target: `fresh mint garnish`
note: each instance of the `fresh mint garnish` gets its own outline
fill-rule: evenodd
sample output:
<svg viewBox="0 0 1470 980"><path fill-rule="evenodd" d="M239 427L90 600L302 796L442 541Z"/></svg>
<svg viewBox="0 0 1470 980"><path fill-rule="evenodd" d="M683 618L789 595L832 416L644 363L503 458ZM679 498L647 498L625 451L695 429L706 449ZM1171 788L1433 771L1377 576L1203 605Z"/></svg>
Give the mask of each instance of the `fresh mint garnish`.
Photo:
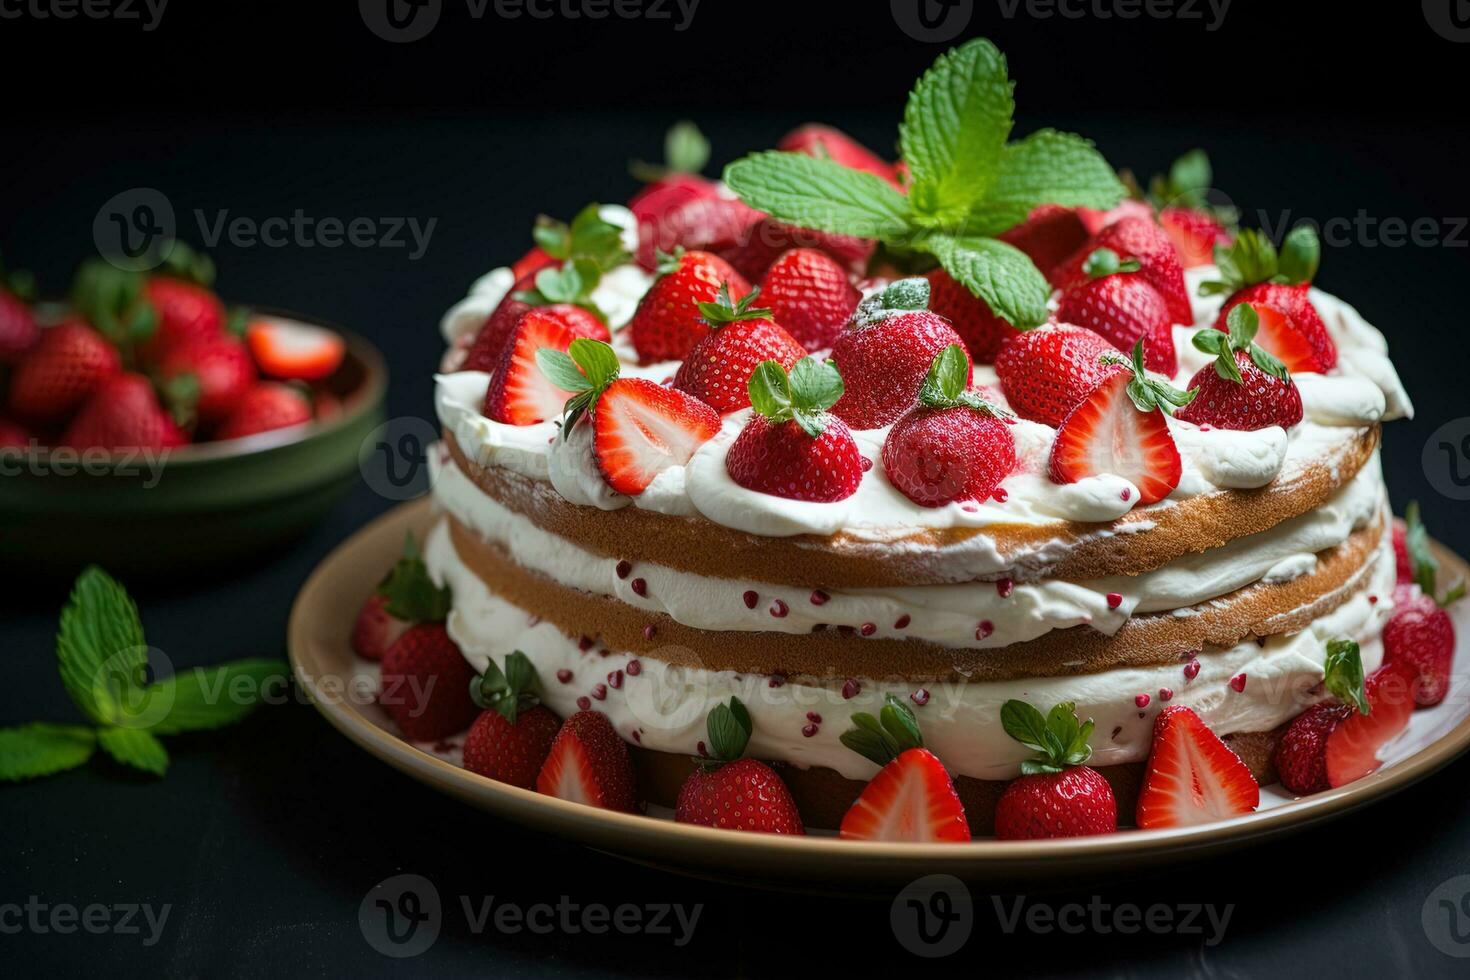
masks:
<svg viewBox="0 0 1470 980"><path fill-rule="evenodd" d="M758 365L748 381L748 391L754 410L774 423L793 420L812 438L820 436L828 424L827 412L842 396L845 385L835 364L806 357L797 362L789 373L775 360L765 361Z"/></svg>
<svg viewBox="0 0 1470 980"><path fill-rule="evenodd" d="M1038 753L1038 757L1022 761L1021 774L1060 773L1067 767L1083 765L1091 758L1092 750L1088 743L1094 728L1092 719L1079 723L1073 702L1063 702L1054 706L1046 716L1028 702L1012 699L1003 704L1000 716L1004 731L1015 740Z"/></svg>
<svg viewBox="0 0 1470 980"><path fill-rule="evenodd" d="M1162 410L1167 414L1178 408L1188 405L1198 394L1198 388L1182 391L1149 376L1144 365L1143 339L1141 337L1135 344L1130 357L1126 358L1120 353L1109 352L1101 356L1105 362L1127 367L1133 375L1125 390L1139 412L1149 413L1156 409Z"/></svg>
<svg viewBox="0 0 1470 980"><path fill-rule="evenodd" d="M900 130L901 154L909 175L907 196L875 175L844 168L832 161L794 153L764 152L745 157L725 168L724 181L749 205L799 227L881 240L889 253L900 256L929 255L1014 327L1026 329L1046 321L1047 282L1025 254L994 237L1024 220L1037 205L1048 203L1105 209L1114 206L1126 193L1121 181L1090 142L1070 134L1044 129L1016 142L1008 142L1013 124L1013 88L1003 55L986 39L976 39L942 55L918 82L910 96Z"/></svg>

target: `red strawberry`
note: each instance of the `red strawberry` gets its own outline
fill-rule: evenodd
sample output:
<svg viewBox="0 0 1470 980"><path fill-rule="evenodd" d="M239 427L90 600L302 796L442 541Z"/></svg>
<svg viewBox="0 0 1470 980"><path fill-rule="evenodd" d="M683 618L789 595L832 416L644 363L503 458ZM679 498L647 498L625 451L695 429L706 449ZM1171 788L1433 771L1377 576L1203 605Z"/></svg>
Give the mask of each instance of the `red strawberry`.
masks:
<svg viewBox="0 0 1470 980"><path fill-rule="evenodd" d="M312 409L309 401L300 391L288 385L271 382L259 382L246 391L214 433L216 439L234 439L305 423L312 419Z"/></svg>
<svg viewBox="0 0 1470 980"><path fill-rule="evenodd" d="M1455 631L1449 614L1431 597L1415 590L1404 588L1395 592L1396 607L1383 632L1384 664L1402 663L1410 668L1416 680L1413 690L1413 701L1421 707L1433 706L1443 701L1448 691L1455 648Z"/></svg>
<svg viewBox="0 0 1470 980"><path fill-rule="evenodd" d="M971 836L965 813L950 776L938 758L923 746L923 738L911 708L890 694L878 718L864 712L852 716L856 727L841 735L842 743L881 767L846 813L840 825L840 836L846 839L925 843L969 841Z"/></svg>
<svg viewBox="0 0 1470 980"><path fill-rule="evenodd" d="M0 364L14 363L39 342L41 331L29 306L19 296L0 285Z"/></svg>
<svg viewBox="0 0 1470 980"><path fill-rule="evenodd" d="M544 348L565 352L577 335L563 325L563 319L548 311L554 308L530 308L521 318L504 347L489 383L483 409L485 415L495 421L516 426L532 425L559 415L572 393L554 386L537 364L537 352Z"/></svg>
<svg viewBox="0 0 1470 980"><path fill-rule="evenodd" d="M986 302L954 279L940 267L925 275L931 287L930 309L947 320L963 341L974 362L985 364L994 363L1001 348L1006 341L1018 335L1018 331L1006 321L992 313Z"/></svg>
<svg viewBox="0 0 1470 980"><path fill-rule="evenodd" d="M946 320L928 309L930 294L928 281L922 278L901 279L860 304L853 323L835 341L830 358L840 370L847 390L832 412L855 429L872 429L888 425L914 405L919 391L934 359L946 348L964 342ZM969 357L967 353L966 386L970 379Z"/></svg>
<svg viewBox="0 0 1470 980"><path fill-rule="evenodd" d="M1384 664L1367 679L1365 690L1369 713L1356 710L1340 723L1328 738L1326 750L1326 771L1329 784L1335 788L1369 775L1382 766L1378 751L1406 728L1414 710L1416 692L1420 689L1421 679L1415 667L1403 661Z"/></svg>
<svg viewBox="0 0 1470 980"><path fill-rule="evenodd" d="M144 282L143 291L157 318L154 334L142 345L139 354L144 363L154 363L175 346L218 337L224 330L226 316L224 306L211 290L200 284L169 276L151 276Z"/></svg>
<svg viewBox="0 0 1470 980"><path fill-rule="evenodd" d="M476 674L448 634L442 622L416 624L411 627L387 650L382 659L378 702L398 724L409 740L424 741L443 739L466 729L476 717L477 710L468 689Z"/></svg>
<svg viewBox="0 0 1470 980"><path fill-rule="evenodd" d="M734 303L723 286L715 303L701 304L701 310L711 330L694 348L676 373L673 388L695 396L721 414L749 407L748 381L755 368L764 361L773 360L788 369L807 354L805 350L772 316L772 310L751 307L760 290L756 289Z"/></svg>
<svg viewBox="0 0 1470 980"><path fill-rule="evenodd" d="M1135 217L1153 220L1153 210L1147 202L1127 197L1114 207L1105 211L1080 206L1076 212L1090 235L1095 235L1104 228L1124 218Z"/></svg>
<svg viewBox="0 0 1470 980"><path fill-rule="evenodd" d="M701 743L701 755L696 761L696 768L685 780L678 795L675 814L676 821L732 830L795 835L804 835L804 829L796 806L786 786L770 767L754 759L742 758L753 728L748 711L738 698L732 697L728 705L719 704L711 711L707 724L708 747Z"/></svg>
<svg viewBox="0 0 1470 980"><path fill-rule="evenodd" d="M1324 702L1312 706L1293 720L1283 734L1275 750L1275 761L1282 785L1292 793L1303 795L1324 791L1330 787L1326 770L1326 750L1328 738L1340 722L1352 712L1350 707L1334 702Z"/></svg>
<svg viewBox="0 0 1470 980"><path fill-rule="evenodd" d="M750 291L750 284L724 260L707 252L689 251L670 258L659 266L660 275L641 300L628 327L635 348L644 363L684 359L709 329L700 312L699 304L714 302L722 286L727 286L733 299L738 300Z"/></svg>
<svg viewBox="0 0 1470 980"><path fill-rule="evenodd" d="M1215 216L1206 210L1183 207L1165 207L1160 211L1159 220L1179 255L1184 268L1192 268L1212 264L1215 246L1228 247L1232 238Z"/></svg>
<svg viewBox="0 0 1470 980"><path fill-rule="evenodd" d="M885 474L898 490L920 506L937 507L954 501L986 499L1013 470L1016 462L1015 447L1008 417L975 392L965 390L966 363L963 350L956 344L937 356L920 392L919 405L900 418L890 431L881 450Z"/></svg>
<svg viewBox="0 0 1470 980"><path fill-rule="evenodd" d="M1171 705L1163 709L1155 721L1153 740L1134 819L1140 829L1176 828L1200 825L1255 811L1259 804L1259 786L1244 762L1186 705Z"/></svg>
<svg viewBox="0 0 1470 980"><path fill-rule="evenodd" d="M1241 231L1229 249L1222 251L1220 258L1221 281L1204 283L1203 293L1230 293L1215 322L1216 329L1227 332L1229 314L1239 303L1251 303L1261 319L1257 343L1279 359L1293 372L1325 372L1336 364L1337 351L1324 322L1309 300L1309 287L1320 262L1320 243L1313 227L1301 224L1287 235L1279 251L1262 233L1249 229Z"/></svg>
<svg viewBox="0 0 1470 980"><path fill-rule="evenodd" d="M1198 332L1193 342L1199 350L1217 355L1215 362L1197 372L1187 386L1194 395L1193 400L1175 413L1179 419L1198 425L1208 424L1223 429L1252 431L1271 426L1290 428L1302 421L1303 409L1300 393L1283 363L1252 341L1257 335L1257 311L1248 304L1240 304L1231 315L1229 334L1207 330Z"/></svg>
<svg viewBox="0 0 1470 980"><path fill-rule="evenodd" d="M789 499L828 502L844 499L856 491L863 474L863 459L845 423L827 411L842 394L842 379L833 365L807 357L796 363L789 375L778 363L765 362L750 376L749 395L756 412L734 441L726 455L726 470L735 483L748 489Z"/></svg>
<svg viewBox="0 0 1470 980"><path fill-rule="evenodd" d="M106 379L119 371L121 364L118 353L102 335L80 320L69 320L41 332L42 337L30 354L17 366L12 376L8 402L11 413L22 419L43 424L60 422L84 401Z"/></svg>
<svg viewBox="0 0 1470 980"><path fill-rule="evenodd" d="M592 711L580 711L565 720L553 741L549 754L537 778L536 787L538 792L565 800L616 811L634 812L638 810L635 777L626 744L616 733L606 716Z"/></svg>
<svg viewBox="0 0 1470 980"><path fill-rule="evenodd" d="M659 473L671 466L686 464L698 448L720 431L719 414L696 398L645 379L621 379L612 382L601 394L592 413L593 450L599 469L612 489L631 496L641 493Z"/></svg>
<svg viewBox="0 0 1470 980"><path fill-rule="evenodd" d="M0 449L14 448L25 449L30 447L32 440L37 438L24 426L12 420L0 417Z"/></svg>
<svg viewBox="0 0 1470 980"><path fill-rule="evenodd" d="M415 623L444 621L449 613L452 598L449 588L436 585L422 559L415 538L410 534L406 539L403 554L365 602L355 621L350 641L355 652L365 659L380 660L398 639Z"/></svg>
<svg viewBox="0 0 1470 980"><path fill-rule="evenodd" d="M544 268L558 266L560 260L555 258L539 246L534 246L512 264L511 270L517 284L525 280L528 284L533 282L535 274Z"/></svg>
<svg viewBox="0 0 1470 980"><path fill-rule="evenodd" d="M1027 702L1011 699L1002 706L1001 720L1004 730L1011 737L1039 754L1021 763L1021 776L1007 786L996 806L995 834L998 839L1033 839L1087 836L1114 832L1117 828L1117 805L1110 784L1098 772L1085 765L1092 751L1088 742L1095 726L1091 719L1080 723L1070 701L1055 705L1046 716Z"/></svg>
<svg viewBox="0 0 1470 980"><path fill-rule="evenodd" d="M220 421L230 412L256 380L255 366L245 344L230 334L222 333L215 338L177 345L162 356L157 373L161 388L176 417L182 420L196 419L207 426Z"/></svg>
<svg viewBox="0 0 1470 980"><path fill-rule="evenodd" d="M764 303L770 308L772 316L809 352L829 348L855 310L861 294L838 263L824 252L810 248L797 248L782 253L766 272L760 287Z"/></svg>
<svg viewBox="0 0 1470 980"><path fill-rule="evenodd" d="M1055 427L1105 378L1125 370L1104 356L1114 354L1116 349L1099 335L1080 327L1050 324L1019 334L1005 344L996 359L997 374L1008 405L1021 417Z"/></svg>
<svg viewBox="0 0 1470 980"><path fill-rule="evenodd" d="M509 295L487 319L471 346L461 370L492 372L496 370L518 325L528 312L534 309L544 317L556 322L574 337L584 337L610 343L611 337L606 325L597 315L584 308L564 303L535 306Z"/></svg>
<svg viewBox="0 0 1470 980"><path fill-rule="evenodd" d="M1093 330L1121 351L1131 351L1140 340L1144 343L1145 367L1173 378L1178 369L1170 315L1163 298L1138 270L1137 260L1120 260L1116 253L1104 248L1092 253L1084 269L1084 278L1074 280L1062 292L1057 313L1057 320Z"/></svg>
<svg viewBox="0 0 1470 980"><path fill-rule="evenodd" d="M637 220L639 233L638 262L651 271L657 264L657 252L671 252L678 246L697 247L708 243L691 241L695 237L704 237L704 229L716 228L719 223L712 213L722 206L703 207L700 202L712 201L720 197L718 185L700 176L691 174L671 174L645 186L627 204Z"/></svg>
<svg viewBox="0 0 1470 980"><path fill-rule="evenodd" d="M472 697L485 708L470 728L463 747L464 767L472 772L525 789L533 789L560 727L557 717L540 704L537 694L538 682L535 668L523 652L515 651L506 656L503 670L491 659L478 684L471 684Z"/></svg>
<svg viewBox="0 0 1470 980"><path fill-rule="evenodd" d="M1187 405L1188 397L1163 383L1150 380L1143 371L1141 345L1134 348L1133 374L1119 373L1106 378L1064 419L1057 432L1050 457L1049 470L1052 481L1064 484L1106 474L1124 477L1138 489L1140 504L1151 504L1164 498L1177 487L1182 474L1182 461L1166 423L1164 405Z"/></svg>
<svg viewBox="0 0 1470 980"><path fill-rule="evenodd" d="M318 381L330 376L341 363L345 355L345 341L338 333L325 328L298 322L262 318L250 322L246 331L247 342L258 366L264 374L282 380Z"/></svg>
<svg viewBox="0 0 1470 980"><path fill-rule="evenodd" d="M777 143L777 149L788 152L802 153L813 157L829 159L843 166L877 175L901 189L894 165L883 159L842 131L823 124L807 123L789 132Z"/></svg>
<svg viewBox="0 0 1470 980"><path fill-rule="evenodd" d="M1033 209L1025 221L997 237L1026 253L1041 272L1049 278L1052 271L1086 244L1091 234L1077 210L1054 204L1043 204Z"/></svg>
<svg viewBox="0 0 1470 980"><path fill-rule="evenodd" d="M1085 267L1090 256L1099 249L1109 249L1123 259L1134 259L1140 264L1139 273L1162 297L1172 323L1193 324L1193 314L1183 276L1183 267L1169 237L1151 217L1126 216L1102 228L1091 241L1058 268L1053 283L1062 288L1087 277Z"/></svg>
<svg viewBox="0 0 1470 980"><path fill-rule="evenodd" d="M1391 534L1396 563L1396 583L1401 585L1414 582L1414 572L1407 545L1407 526L1404 520L1395 517L1392 523Z"/></svg>
<svg viewBox="0 0 1470 980"><path fill-rule="evenodd" d="M762 215L759 220L749 225L733 244L723 246L712 244L705 247L723 257L741 274L752 280L762 277L781 254L796 248L811 248L829 256L843 269L857 273L864 269L875 248L875 240L802 228L780 222Z"/></svg>
<svg viewBox="0 0 1470 980"><path fill-rule="evenodd" d="M137 449L165 449L182 445L188 441L159 403L156 393L148 379L138 374L125 373L111 376L93 392L64 433L59 444L80 449L99 448L110 450Z"/></svg>
<svg viewBox="0 0 1470 980"><path fill-rule="evenodd" d="M737 199L719 194L690 193L670 193L664 202L659 203L660 211L652 223L640 222L640 239L636 260L647 270L657 271L660 253L674 253L678 248L703 250L713 253L740 250L755 238L755 229L766 216Z"/></svg>

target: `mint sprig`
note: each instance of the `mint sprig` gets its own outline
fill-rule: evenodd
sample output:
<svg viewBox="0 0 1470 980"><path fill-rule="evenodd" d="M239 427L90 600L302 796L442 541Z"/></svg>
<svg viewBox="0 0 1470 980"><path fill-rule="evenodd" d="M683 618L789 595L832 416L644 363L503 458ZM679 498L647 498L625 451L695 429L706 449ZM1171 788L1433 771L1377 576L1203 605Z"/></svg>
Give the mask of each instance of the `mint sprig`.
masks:
<svg viewBox="0 0 1470 980"><path fill-rule="evenodd" d="M1229 246L1215 245L1215 261L1222 279L1200 283L1200 296L1230 294L1248 286L1267 282L1288 285L1308 284L1314 279L1320 263L1321 247L1316 230L1311 225L1301 224L1288 233L1279 250L1264 233L1254 229L1242 229Z"/></svg>
<svg viewBox="0 0 1470 980"><path fill-rule="evenodd" d="M572 341L566 353L545 347L537 351L536 358L539 369L557 387L573 394L565 404L561 432L564 439L584 413L591 409L600 395L620 375L620 365L616 355L608 344L586 338L578 338Z"/></svg>
<svg viewBox="0 0 1470 980"><path fill-rule="evenodd" d="M843 745L880 766L887 765L908 749L924 747L923 737L912 710L892 694L887 694L878 716L863 712L855 713L851 719L855 727L841 734L839 739Z"/></svg>
<svg viewBox="0 0 1470 980"><path fill-rule="evenodd" d="M553 258L566 262L582 259L590 260L603 272L626 263L631 258L623 247L622 230L619 226L602 219L600 203L590 203L578 212L570 223L565 224L543 215L538 219L531 235L535 243Z"/></svg>
<svg viewBox="0 0 1470 980"><path fill-rule="evenodd" d="M1259 329L1259 314L1250 303L1238 303L1227 316L1228 333L1209 328L1196 333L1191 342L1194 347L1202 352L1215 355L1214 367L1218 377L1242 385L1243 380L1235 354L1239 351L1246 351L1254 364L1266 374L1290 382L1289 371L1284 363L1253 341Z"/></svg>
<svg viewBox="0 0 1470 980"><path fill-rule="evenodd" d="M535 275L533 289L513 291L512 298L531 306L543 306L555 304L567 304L581 307L606 322L606 314L593 302L591 295L601 280L602 268L591 258L580 257L566 262L559 268L549 267L539 270Z"/></svg>
<svg viewBox="0 0 1470 980"><path fill-rule="evenodd" d="M1091 758L1092 750L1088 742L1095 726L1092 718L1079 723L1073 701L1056 704L1044 717L1038 709L1026 702L1011 698L1003 704L1000 715L1003 730L1012 738L1038 753L1037 757L1021 762L1022 775L1062 772L1066 767L1083 765Z"/></svg>
<svg viewBox="0 0 1470 980"><path fill-rule="evenodd" d="M827 412L844 394L844 383L835 364L806 357L795 363L789 374L779 362L770 359L758 365L748 381L748 391L754 410L774 423L794 420L811 438L819 437L829 423Z"/></svg>
<svg viewBox="0 0 1470 980"><path fill-rule="evenodd" d="M1324 684L1328 691L1344 704L1354 707L1363 715L1371 714L1371 705L1366 695L1364 670L1358 643L1349 639L1334 639L1327 642L1324 666Z"/></svg>
<svg viewBox="0 0 1470 980"><path fill-rule="evenodd" d="M278 660L250 659L182 671L170 677L150 680L147 648L137 608L122 586L94 565L80 575L62 615L56 649L61 682L89 725L36 723L0 729L0 782L35 778L78 767L88 761L99 746L119 763L162 777L170 762L160 736L211 729L234 723L258 706L259 696L274 679L287 677L288 667Z"/></svg>
<svg viewBox="0 0 1470 980"><path fill-rule="evenodd" d="M1015 142L1007 142L1013 126L1013 88L1003 55L986 39L976 39L942 55L917 83L908 100L900 133L901 156L910 176L907 196L877 176L842 167L830 160L779 152L759 152L728 165L723 176L727 185L749 205L795 226L881 240L892 255L929 255L1009 323L1024 330L1046 321L1047 281L1022 252L995 240L995 236L1024 220L1036 206L1045 203L1106 209L1116 204L1126 192L1117 176L1088 140L1046 129Z"/></svg>
<svg viewBox="0 0 1470 980"><path fill-rule="evenodd" d="M1458 582L1441 597L1438 591L1438 581L1439 563L1430 546L1428 532L1421 518L1420 506L1417 501L1410 501L1405 510L1406 538L1406 547L1410 560L1414 581L1425 595L1432 599L1443 608L1463 597L1466 593L1466 582Z"/></svg>

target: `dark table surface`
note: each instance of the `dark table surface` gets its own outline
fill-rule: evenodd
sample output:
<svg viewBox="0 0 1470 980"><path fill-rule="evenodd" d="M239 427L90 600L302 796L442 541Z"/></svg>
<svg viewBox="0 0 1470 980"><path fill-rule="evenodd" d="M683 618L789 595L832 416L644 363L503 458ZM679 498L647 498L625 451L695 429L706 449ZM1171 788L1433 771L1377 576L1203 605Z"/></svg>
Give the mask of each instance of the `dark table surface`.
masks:
<svg viewBox="0 0 1470 980"><path fill-rule="evenodd" d="M918 966L890 929L891 894L794 894L692 879L627 863L502 822L439 795L357 751L301 702L267 708L232 730L168 740L174 765L160 782L98 759L78 771L0 790L0 957L35 976L107 972L182 976L335 975L400 970L447 975L810 975ZM390 415L428 418L439 314L483 271L520 253L536 211L567 216L593 196L616 201L631 192L626 159L654 153L670 113L528 110L493 114L140 114L127 122L31 119L22 139L6 139L0 246L57 290L90 243L91 219L108 196L137 186L158 187L171 199L185 236L199 242L195 215L351 217L437 219L427 253L418 260L395 248L213 247L227 297L309 311L367 334L387 353L393 374ZM928 968L976 970L1003 960L1033 974L1197 975L1463 973L1465 965L1430 943L1421 916L1437 886L1470 870L1470 759L1463 759L1403 794L1305 834L1220 859L1045 889L974 885L974 931L963 951ZM1470 139L1457 123L1273 119L1260 122L1209 115L1133 118L1123 109L1044 121L1091 134L1114 163L1151 172L1193 144L1211 149L1219 180L1255 225L1289 218L1340 219L1353 227L1326 250L1320 284L1349 298L1388 333L1419 416L1390 426L1383 458L1396 503L1421 498L1434 535L1470 554L1464 506L1435 491L1448 477L1420 459L1438 427L1466 416L1463 285L1470 267L1459 173ZM184 665L250 655L280 656L293 595L323 555L392 503L361 485L309 534L281 553L192 582L137 588L150 642ZM0 698L0 724L75 718L56 676L51 642L66 586L28 583L25 569L7 568L1 605L9 682ZM496 905L699 907L692 937L557 930L547 935L478 927L478 910L491 898ZM359 908L377 883L405 873L429 879L443 907L439 937L422 956L393 962L375 950L359 923ZM721 161L772 140L801 117L772 111L701 115ZM137 932L61 933L50 927L50 909L97 904L168 911L156 936L140 913ZM1158 902L1184 917L1198 904L1230 917L1221 938L1179 929L1123 934L1108 924ZM1081 932L1010 925L1016 902L1059 913L1078 903L1087 911ZM889 144L896 105L879 114L837 113L835 120L877 145ZM1394 246L1383 237L1385 219L1433 219L1434 243ZM17 933L10 927L28 903L43 911Z"/></svg>

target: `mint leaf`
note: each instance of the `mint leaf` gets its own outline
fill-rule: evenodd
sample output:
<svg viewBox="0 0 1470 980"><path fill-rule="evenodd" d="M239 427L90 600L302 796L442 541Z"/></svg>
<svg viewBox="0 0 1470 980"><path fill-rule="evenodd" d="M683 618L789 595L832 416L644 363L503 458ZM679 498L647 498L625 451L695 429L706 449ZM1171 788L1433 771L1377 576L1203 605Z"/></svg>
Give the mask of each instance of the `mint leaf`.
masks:
<svg viewBox="0 0 1470 980"><path fill-rule="evenodd" d="M169 757L161 742L147 730L135 728L105 727L98 730L97 735L98 742L105 751L119 763L160 776L165 775L169 762Z"/></svg>
<svg viewBox="0 0 1470 980"><path fill-rule="evenodd" d="M664 146L666 168L671 172L676 173L697 174L703 170L710 158L710 144L696 125L692 122L686 120L678 122L667 131Z"/></svg>
<svg viewBox="0 0 1470 980"><path fill-rule="evenodd" d="M260 703L261 696L278 679L284 684L291 671L283 661L261 658L252 658L188 670L163 680L152 686L153 696L168 699L169 708L164 717L149 728L154 734L165 735L212 729L236 723L252 712Z"/></svg>
<svg viewBox="0 0 1470 980"><path fill-rule="evenodd" d="M789 417L792 410L792 400L787 374L778 361L770 360L759 363L748 380L747 388L754 410L772 421L782 421Z"/></svg>
<svg viewBox="0 0 1470 980"><path fill-rule="evenodd" d="M976 237L955 238L936 234L924 240L922 246L937 258L949 274L986 302L993 313L1019 329L1028 329L1044 322L1049 314L1045 305L1051 290L1046 280L1024 253L1010 245L995 239Z"/></svg>
<svg viewBox="0 0 1470 980"><path fill-rule="evenodd" d="M910 233L909 202L904 195L876 175L847 168L831 161L796 153L764 151L731 163L724 171L724 181L744 202L784 222L804 228L868 238L899 239Z"/></svg>
<svg viewBox="0 0 1470 980"><path fill-rule="evenodd" d="M1000 715L1003 730L1012 738L1029 748L1044 752L1047 738L1047 727L1046 720L1036 708L1028 703L1012 698L1003 704Z"/></svg>
<svg viewBox="0 0 1470 980"><path fill-rule="evenodd" d="M841 398L845 389L842 377L834 364L806 356L794 365L788 377L792 401L796 408L803 411L820 412L830 408Z"/></svg>
<svg viewBox="0 0 1470 980"><path fill-rule="evenodd" d="M1324 683L1329 692L1344 704L1355 707L1360 713L1366 715L1371 713L1371 705L1366 696L1364 670L1358 644L1350 639L1335 639L1328 642L1324 664Z"/></svg>
<svg viewBox="0 0 1470 980"><path fill-rule="evenodd" d="M1111 167L1090 141L1078 136L1049 129L1043 129L1005 147L1000 160L999 173L983 200L977 202L964 226L967 234L995 235L1019 224L1040 204L1051 203L1069 207L1083 206L1103 210L1113 207L1126 195L1126 189Z"/></svg>
<svg viewBox="0 0 1470 980"><path fill-rule="evenodd" d="M570 343L568 353L594 388L603 388L620 374L620 366L617 357L610 346L602 342L586 338L577 338Z"/></svg>
<svg viewBox="0 0 1470 980"><path fill-rule="evenodd" d="M91 729L83 726L33 723L20 726L0 729L0 781L16 781L44 776L83 765L95 750L95 737Z"/></svg>
<svg viewBox="0 0 1470 980"><path fill-rule="evenodd" d="M146 683L147 658L144 636L137 608L122 586L96 566L90 566L80 574L62 614L57 641L57 656L62 682L74 702L90 720L106 725L120 719L122 701Z"/></svg>
<svg viewBox="0 0 1470 980"><path fill-rule="evenodd" d="M920 389L919 400L922 404L933 407L947 407L956 403L965 389L968 378L968 361L963 348L957 344L951 344L935 357Z"/></svg>
<svg viewBox="0 0 1470 980"><path fill-rule="evenodd" d="M987 39L975 39L940 56L920 79L909 97L900 129L900 149L910 173L910 199L920 225L953 227L977 202L985 198L996 178L1014 114L1013 84L1009 79L1004 55Z"/></svg>

